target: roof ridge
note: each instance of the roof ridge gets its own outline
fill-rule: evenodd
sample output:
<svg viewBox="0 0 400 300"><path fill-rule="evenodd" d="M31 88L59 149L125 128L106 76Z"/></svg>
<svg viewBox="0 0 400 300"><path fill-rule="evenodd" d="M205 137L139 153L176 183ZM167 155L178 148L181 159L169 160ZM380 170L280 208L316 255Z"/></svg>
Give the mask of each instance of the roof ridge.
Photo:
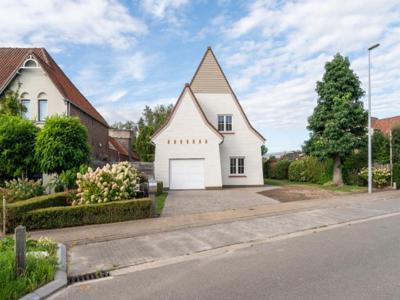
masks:
<svg viewBox="0 0 400 300"><path fill-rule="evenodd" d="M238 106L240 111L244 117L245 121L251 130L260 138L264 141L266 140L251 124L240 103L228 80L220 64L211 47L212 46L209 46L204 54L202 59L195 72L190 83L190 87L192 85L194 80L202 65L208 53L210 53L213 57L217 65L217 66L221 72L224 79L228 86L229 90L232 95L234 99L234 100Z"/></svg>

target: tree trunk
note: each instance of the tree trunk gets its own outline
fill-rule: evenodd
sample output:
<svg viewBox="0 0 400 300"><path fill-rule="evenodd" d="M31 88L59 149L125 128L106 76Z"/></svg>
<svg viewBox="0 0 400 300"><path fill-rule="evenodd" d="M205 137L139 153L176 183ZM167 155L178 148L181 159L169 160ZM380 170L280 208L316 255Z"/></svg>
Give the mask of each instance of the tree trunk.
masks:
<svg viewBox="0 0 400 300"><path fill-rule="evenodd" d="M334 159L333 174L333 183L338 186L342 186L343 184L342 172L341 163L341 159L339 155L336 155Z"/></svg>

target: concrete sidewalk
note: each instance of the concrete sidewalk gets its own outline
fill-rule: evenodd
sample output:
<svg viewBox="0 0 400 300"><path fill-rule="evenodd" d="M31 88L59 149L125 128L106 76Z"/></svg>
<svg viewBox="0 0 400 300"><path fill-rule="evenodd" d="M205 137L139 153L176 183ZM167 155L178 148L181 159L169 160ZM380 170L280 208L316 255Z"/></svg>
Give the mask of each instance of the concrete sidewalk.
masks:
<svg viewBox="0 0 400 300"><path fill-rule="evenodd" d="M232 209L194 214L189 214L153 219L147 219L108 224L92 225L30 232L31 238L38 238L42 236L49 237L70 247L75 245L79 245L146 235L154 233L166 232L181 229L230 222L243 219L283 214L318 208L330 207L338 205L344 205L349 202L357 201L387 199L399 197L399 191L387 191L373 194L374 195L362 194L354 194L335 197L327 199L310 200L282 203L261 205L252 207Z"/></svg>
<svg viewBox="0 0 400 300"><path fill-rule="evenodd" d="M281 204L280 208L285 207L286 211L275 207L275 211L261 207L257 207L256 211L262 210L264 214L251 214L252 210L240 211L239 218L229 221L224 212L220 212L218 220L223 222L216 222L216 215L212 218L202 218L208 222L212 219L214 223L210 225L203 225L187 226L180 229L167 231L149 234L143 234L132 237L79 245L70 248L70 255L69 274L74 275L103 270L109 270L196 253L235 244L267 239L279 235L346 222L393 213L400 212L400 193L395 191L377 193L372 195L361 194L344 197L334 200L305 201L291 203L287 205ZM199 222L203 221L197 215L187 215L184 220L195 218ZM238 211L232 211L228 213L231 219ZM167 219L152 220L160 222Z"/></svg>

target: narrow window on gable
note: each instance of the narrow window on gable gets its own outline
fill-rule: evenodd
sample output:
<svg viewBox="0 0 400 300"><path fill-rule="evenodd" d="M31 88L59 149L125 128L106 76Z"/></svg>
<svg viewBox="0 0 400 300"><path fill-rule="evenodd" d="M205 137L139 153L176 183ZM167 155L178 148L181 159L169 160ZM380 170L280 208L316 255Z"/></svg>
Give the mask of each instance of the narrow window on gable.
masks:
<svg viewBox="0 0 400 300"><path fill-rule="evenodd" d="M21 96L21 103L24 108L25 108L25 112L22 113L22 117L25 119L30 119L31 117L31 111L29 95L28 93L23 93Z"/></svg>
<svg viewBox="0 0 400 300"><path fill-rule="evenodd" d="M222 132L228 132L232 131L232 115L218 115L218 130Z"/></svg>
<svg viewBox="0 0 400 300"><path fill-rule="evenodd" d="M38 121L40 122L44 122L48 115L48 102L47 97L45 93L40 93L38 96Z"/></svg>

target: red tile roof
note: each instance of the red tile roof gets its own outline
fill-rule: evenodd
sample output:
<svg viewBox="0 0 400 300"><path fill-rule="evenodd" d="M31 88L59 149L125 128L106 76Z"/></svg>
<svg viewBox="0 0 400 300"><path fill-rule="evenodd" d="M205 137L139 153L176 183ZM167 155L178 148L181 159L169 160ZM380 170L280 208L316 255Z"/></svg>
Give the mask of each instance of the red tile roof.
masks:
<svg viewBox="0 0 400 300"><path fill-rule="evenodd" d="M0 48L0 93L4 90L13 78L25 60L29 55L33 55L38 61L41 66L47 73L50 78L63 96L74 105L101 123L108 127L108 125L104 118L99 113L82 94L69 79L49 54L44 48Z"/></svg>
<svg viewBox="0 0 400 300"><path fill-rule="evenodd" d="M400 116L394 116L396 117L384 118L385 119L372 118L372 128L377 129L378 129L383 133L386 135L388 135L393 127L398 124L400 124Z"/></svg>

